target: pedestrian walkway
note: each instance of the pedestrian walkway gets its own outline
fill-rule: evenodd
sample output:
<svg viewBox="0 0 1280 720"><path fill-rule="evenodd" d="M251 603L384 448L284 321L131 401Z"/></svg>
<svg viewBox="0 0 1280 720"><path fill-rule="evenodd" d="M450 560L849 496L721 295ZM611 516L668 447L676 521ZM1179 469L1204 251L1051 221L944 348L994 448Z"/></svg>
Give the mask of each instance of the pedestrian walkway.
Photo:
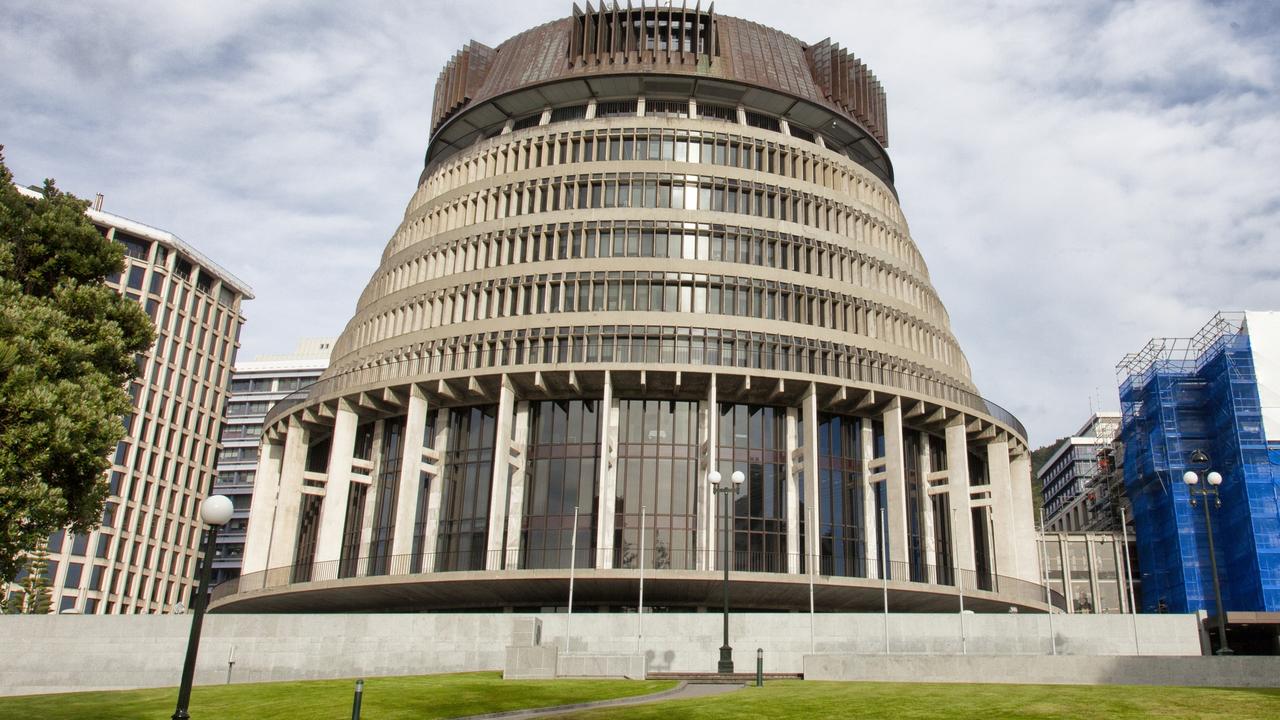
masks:
<svg viewBox="0 0 1280 720"><path fill-rule="evenodd" d="M688 683L683 681L673 689L647 695L593 702L467 716L456 720L521 720L548 717L578 710L628 706L687 699L714 696L742 689L743 683Z"/></svg>

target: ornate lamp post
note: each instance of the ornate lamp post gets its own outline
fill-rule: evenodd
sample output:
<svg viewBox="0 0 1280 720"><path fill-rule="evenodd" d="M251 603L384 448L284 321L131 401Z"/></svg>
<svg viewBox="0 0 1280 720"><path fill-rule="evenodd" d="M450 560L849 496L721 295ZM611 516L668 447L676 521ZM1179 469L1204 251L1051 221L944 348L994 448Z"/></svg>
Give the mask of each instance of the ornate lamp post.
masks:
<svg viewBox="0 0 1280 720"><path fill-rule="evenodd" d="M1199 485L1200 476L1197 472L1189 470L1183 475L1183 481L1188 487L1191 505L1196 507L1198 499L1202 499L1208 542L1208 549L1211 562L1213 585L1216 605L1220 646L1215 654L1222 655L1230 655L1234 653L1228 646L1225 620L1226 612L1222 599L1214 542L1211 516L1208 499L1212 497L1215 508L1221 508L1221 502L1217 488L1223 479L1220 473L1211 470L1205 477L1206 485ZM1210 466L1210 460L1207 454L1197 449L1190 455L1190 463L1204 471Z"/></svg>
<svg viewBox="0 0 1280 720"><path fill-rule="evenodd" d="M221 495L212 495L205 499L201 505L200 514L202 521L207 525L204 561L201 566L197 592L192 602L193 616L177 704L172 720L189 720L190 716L188 711L204 611L206 607L217 533L218 528L230 520L234 509L232 501L228 497Z"/></svg>
<svg viewBox="0 0 1280 720"><path fill-rule="evenodd" d="M729 594L728 590L729 570L731 559L730 551L732 540L731 534L733 521L732 504L732 495L745 479L744 473L740 471L733 471L730 482L722 482L722 475L717 471L713 470L708 473L708 480L713 486L717 495L727 495L723 548L724 546L723 615L723 643L718 664L718 673L723 674L732 674L734 669L732 657L732 649L729 643Z"/></svg>

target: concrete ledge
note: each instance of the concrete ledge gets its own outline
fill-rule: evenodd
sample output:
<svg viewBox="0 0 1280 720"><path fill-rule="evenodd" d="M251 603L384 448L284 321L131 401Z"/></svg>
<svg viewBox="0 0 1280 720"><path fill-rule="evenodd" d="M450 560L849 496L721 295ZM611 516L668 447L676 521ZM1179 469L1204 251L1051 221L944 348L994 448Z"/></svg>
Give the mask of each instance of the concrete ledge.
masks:
<svg viewBox="0 0 1280 720"><path fill-rule="evenodd" d="M645 656L637 654L624 655L604 654L563 654L558 657L557 668L557 676L562 678L573 677L646 679Z"/></svg>
<svg viewBox="0 0 1280 720"><path fill-rule="evenodd" d="M503 671L503 679L554 679L558 674L557 648L552 646L518 647L506 647L506 660Z"/></svg>
<svg viewBox="0 0 1280 720"><path fill-rule="evenodd" d="M1229 657L1039 656L980 656L804 655L803 662L805 680L971 683L1052 684L1094 684L1261 688L1280 687L1280 657Z"/></svg>

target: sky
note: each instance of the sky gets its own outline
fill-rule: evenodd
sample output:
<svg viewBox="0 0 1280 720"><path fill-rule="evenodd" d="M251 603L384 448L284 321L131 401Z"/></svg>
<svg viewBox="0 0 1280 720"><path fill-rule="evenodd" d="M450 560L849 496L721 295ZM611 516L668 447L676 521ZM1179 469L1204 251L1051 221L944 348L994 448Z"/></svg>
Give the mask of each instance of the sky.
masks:
<svg viewBox="0 0 1280 720"><path fill-rule="evenodd" d="M1280 310L1280 3L1161 1L864 2L721 0L716 11L770 25L810 43L830 37L866 61L887 88L891 156L902 206L983 395L1018 415L1036 447L1077 429L1095 409L1117 409L1115 364L1156 336L1190 336L1218 310ZM570 13L569 0L507 2L98 1L6 4L0 8L0 144L19 184L52 179L82 198L104 193L104 210L171 231L254 287L239 357L289 351L299 338L339 334L402 216L423 165L435 78L448 58L470 38L494 46L519 31Z"/></svg>

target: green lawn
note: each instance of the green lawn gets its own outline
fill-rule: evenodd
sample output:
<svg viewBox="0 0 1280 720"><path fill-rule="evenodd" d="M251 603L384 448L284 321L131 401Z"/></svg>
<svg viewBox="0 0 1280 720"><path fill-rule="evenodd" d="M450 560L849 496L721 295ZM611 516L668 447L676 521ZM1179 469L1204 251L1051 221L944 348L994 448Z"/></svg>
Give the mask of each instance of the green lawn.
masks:
<svg viewBox="0 0 1280 720"><path fill-rule="evenodd" d="M703 699L681 700L642 706L583 711L558 717L577 720L673 720L706 720L724 718L766 718L773 720L796 718L979 718L983 720L1002 720L1009 718L1231 718L1238 720L1280 718L1280 690L1243 690L1122 686L1055 686L858 683L774 681L761 688L750 687L738 692Z"/></svg>
<svg viewBox="0 0 1280 720"><path fill-rule="evenodd" d="M562 716L579 720L654 720L740 718L970 718L1001 720L1008 718L1226 718L1242 720L1280 718L1280 690L1244 690L1118 686L1050 686L859 683L775 681L760 689L750 688L710 698L662 702L644 706L583 711ZM498 672L367 679L362 717L366 720L431 719L648 694L672 687L671 681L502 681ZM190 710L194 719L343 720L350 717L353 680L340 680L197 687ZM0 698L0 718L135 720L166 720L173 712L176 690L161 689Z"/></svg>
<svg viewBox="0 0 1280 720"><path fill-rule="evenodd" d="M674 681L559 680L555 681L503 681L497 672L426 676L370 678L365 681L361 720L422 720L600 700L652 693L674 687ZM195 687L190 708L193 720L348 720L351 716L354 680L336 680ZM43 720L168 720L176 704L176 688L127 691L78 693L0 698L0 718L39 718Z"/></svg>

